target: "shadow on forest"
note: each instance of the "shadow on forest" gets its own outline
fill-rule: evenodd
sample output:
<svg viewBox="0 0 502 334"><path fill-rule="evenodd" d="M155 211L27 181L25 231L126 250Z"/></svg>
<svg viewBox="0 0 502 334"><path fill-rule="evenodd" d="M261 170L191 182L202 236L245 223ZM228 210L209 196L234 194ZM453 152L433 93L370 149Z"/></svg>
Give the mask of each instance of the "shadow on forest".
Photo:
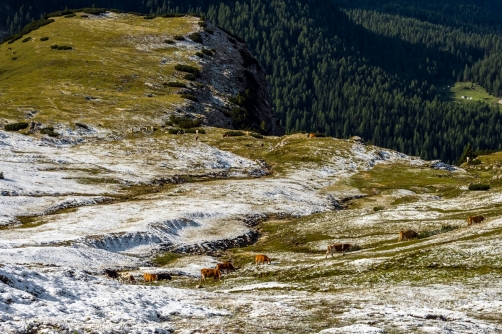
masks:
<svg viewBox="0 0 502 334"><path fill-rule="evenodd" d="M356 54L366 59L369 65L379 67L391 76L396 76L408 83L414 80L437 84L441 80L451 80L453 71L458 74L465 68L466 60L456 55L469 54L474 62L484 57L484 50L480 48L471 48L467 47L459 48L457 54L429 47L423 44L414 44L398 38L379 35L355 23L342 10L337 10L335 24L331 23L330 32L339 36L347 46ZM435 62L437 64L435 69L430 72L426 69Z"/></svg>

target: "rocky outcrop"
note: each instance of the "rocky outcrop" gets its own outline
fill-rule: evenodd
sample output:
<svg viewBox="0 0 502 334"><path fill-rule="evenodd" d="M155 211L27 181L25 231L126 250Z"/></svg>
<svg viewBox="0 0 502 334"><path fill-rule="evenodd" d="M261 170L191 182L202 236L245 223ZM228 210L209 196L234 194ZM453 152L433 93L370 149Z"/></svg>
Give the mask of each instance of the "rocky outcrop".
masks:
<svg viewBox="0 0 502 334"><path fill-rule="evenodd" d="M206 124L218 127L238 129L239 128L253 129L269 135L284 135L284 130L279 124L278 120L274 117L271 106L271 97L265 71L256 59L252 56L245 43L236 36L232 36L227 32L207 22L206 30L199 30L202 37L202 47L206 50L212 50L213 54L194 58L202 67L201 76L196 83L183 92L195 95L199 101L189 103L187 111L204 115Z"/></svg>

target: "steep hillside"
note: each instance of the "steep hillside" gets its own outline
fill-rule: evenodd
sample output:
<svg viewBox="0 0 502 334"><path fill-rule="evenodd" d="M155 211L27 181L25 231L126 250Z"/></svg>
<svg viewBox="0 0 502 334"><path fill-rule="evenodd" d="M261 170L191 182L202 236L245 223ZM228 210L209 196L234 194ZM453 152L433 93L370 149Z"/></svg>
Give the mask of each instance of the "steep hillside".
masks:
<svg viewBox="0 0 502 334"><path fill-rule="evenodd" d="M71 17L55 17L54 22L29 33L13 43L1 45L0 82L0 118L4 124L16 121L27 121L40 123L37 128L54 127L56 132L62 133L80 124L93 129L102 128L109 134L124 135L133 128L150 127L160 128L174 115L180 118L200 119L203 124L229 127L250 128L267 133L281 133L271 113L269 89L262 69L243 44L237 41L216 27L211 26L211 33L205 32L199 24L203 24L199 17L177 17L145 19L141 16L108 12L98 15L79 13ZM252 109L248 110L228 101L246 90L251 91L255 102ZM192 78L187 77L187 71L193 71ZM181 64L189 67L176 70ZM62 51L65 46L72 49Z"/></svg>

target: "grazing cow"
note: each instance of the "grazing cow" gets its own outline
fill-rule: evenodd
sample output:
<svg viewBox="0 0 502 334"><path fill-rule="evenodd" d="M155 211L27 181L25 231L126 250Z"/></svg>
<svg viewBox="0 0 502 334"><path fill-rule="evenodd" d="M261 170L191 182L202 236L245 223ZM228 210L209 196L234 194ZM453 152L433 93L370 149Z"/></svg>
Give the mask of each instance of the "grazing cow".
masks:
<svg viewBox="0 0 502 334"><path fill-rule="evenodd" d="M336 244L329 245L328 244L325 258L325 260L330 253L333 258L333 253L338 252L342 252L342 256L343 255L353 246L351 244L345 243L340 243Z"/></svg>
<svg viewBox="0 0 502 334"><path fill-rule="evenodd" d="M8 50L12 50L12 48L10 47L8 47Z"/></svg>
<svg viewBox="0 0 502 334"><path fill-rule="evenodd" d="M161 280L172 280L172 277L167 273L160 273L158 274L157 274L159 282Z"/></svg>
<svg viewBox="0 0 502 334"><path fill-rule="evenodd" d="M147 282L151 282L158 281L158 276L159 275L155 274L144 273L144 281Z"/></svg>
<svg viewBox="0 0 502 334"><path fill-rule="evenodd" d="M107 278L115 279L119 279L119 275L117 271L108 269L105 269L105 276L109 277Z"/></svg>
<svg viewBox="0 0 502 334"><path fill-rule="evenodd" d="M271 263L271 259L267 257L267 256L263 254L260 254L255 256L255 264L258 265L259 263L264 264L266 263L264 262L268 262L269 266Z"/></svg>
<svg viewBox="0 0 502 334"><path fill-rule="evenodd" d="M195 138L195 141L198 141L199 137L198 134Z"/></svg>
<svg viewBox="0 0 502 334"><path fill-rule="evenodd" d="M315 138L316 137L314 133L310 133L309 136L309 138Z"/></svg>
<svg viewBox="0 0 502 334"><path fill-rule="evenodd" d="M215 282L217 278L219 281L221 278L221 274L220 270L216 269L212 269L204 268L206 269L201 269L201 282L203 278L204 282L206 282L206 278L211 277L215 278L214 279Z"/></svg>
<svg viewBox="0 0 502 334"><path fill-rule="evenodd" d="M476 224L480 223L484 220L485 220L484 216L472 216L467 218L468 226L473 225L471 224Z"/></svg>
<svg viewBox="0 0 502 334"><path fill-rule="evenodd" d="M399 234L398 242L403 241L410 240L418 237L418 233L412 230L402 230L404 231L400 231Z"/></svg>
<svg viewBox="0 0 502 334"><path fill-rule="evenodd" d="M231 262L225 262L223 263L219 263L216 265L216 269L222 271L226 269L228 274L231 270L234 271L236 270Z"/></svg>

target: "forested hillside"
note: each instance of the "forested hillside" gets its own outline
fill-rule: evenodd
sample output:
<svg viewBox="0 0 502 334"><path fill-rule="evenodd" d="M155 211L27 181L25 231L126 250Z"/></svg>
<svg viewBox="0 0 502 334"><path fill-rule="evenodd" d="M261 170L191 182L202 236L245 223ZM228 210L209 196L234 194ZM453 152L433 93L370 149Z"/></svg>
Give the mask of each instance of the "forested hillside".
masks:
<svg viewBox="0 0 502 334"><path fill-rule="evenodd" d="M245 39L268 73L275 112L289 132L305 130L343 138L358 135L374 143L428 159L439 158L452 162L457 160L468 143L475 149L502 149L502 117L499 106L481 102L448 100L448 94L437 87L450 85L457 81L474 81L496 96L502 96L502 29L498 15L501 11L502 4L495 0L478 1L464 0L387 1L381 0L244 0L138 1L75 0L59 1L7 1L0 9L0 22L8 33L19 31L22 25L47 13L65 8L102 7L153 14L194 11L203 12L213 22Z"/></svg>

